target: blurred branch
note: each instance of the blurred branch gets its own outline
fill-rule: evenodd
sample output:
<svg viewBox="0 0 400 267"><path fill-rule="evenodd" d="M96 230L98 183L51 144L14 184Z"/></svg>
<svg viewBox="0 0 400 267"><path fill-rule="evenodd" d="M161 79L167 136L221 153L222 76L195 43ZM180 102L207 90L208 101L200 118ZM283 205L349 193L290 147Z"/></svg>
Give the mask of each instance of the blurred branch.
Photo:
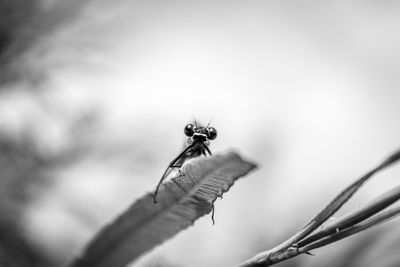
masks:
<svg viewBox="0 0 400 267"><path fill-rule="evenodd" d="M304 253L309 253L310 250L321 247L377 225L398 216L400 212L400 208L393 208L384 212L380 212L400 199L400 186L389 191L370 203L365 207L341 218L337 220L324 229L317 230L320 226L330 218L343 204L347 202L360 187L376 173L388 167L396 162L400 159L400 149L387 158L377 166L357 180L345 189L326 207L318 214L300 231L279 245L272 249L261 253L241 264L240 267L270 266L280 262ZM309 235L316 230L315 234Z"/></svg>

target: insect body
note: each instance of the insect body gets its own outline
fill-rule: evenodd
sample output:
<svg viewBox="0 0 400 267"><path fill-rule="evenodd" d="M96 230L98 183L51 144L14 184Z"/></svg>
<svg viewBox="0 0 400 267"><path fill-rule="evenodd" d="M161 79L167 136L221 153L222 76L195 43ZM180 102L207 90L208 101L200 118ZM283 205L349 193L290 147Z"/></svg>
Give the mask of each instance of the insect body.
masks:
<svg viewBox="0 0 400 267"><path fill-rule="evenodd" d="M206 126L207 127L202 127L195 122L194 124L187 124L184 129L184 134L188 137L187 144L186 148L173 160L170 163L161 178L156 188L153 199L154 203L158 203L156 198L159 188L162 183L175 168L180 168L188 160L202 155L207 156L207 154L212 155L211 151L208 147L210 143L210 140L214 140L217 136L217 132L215 128Z"/></svg>

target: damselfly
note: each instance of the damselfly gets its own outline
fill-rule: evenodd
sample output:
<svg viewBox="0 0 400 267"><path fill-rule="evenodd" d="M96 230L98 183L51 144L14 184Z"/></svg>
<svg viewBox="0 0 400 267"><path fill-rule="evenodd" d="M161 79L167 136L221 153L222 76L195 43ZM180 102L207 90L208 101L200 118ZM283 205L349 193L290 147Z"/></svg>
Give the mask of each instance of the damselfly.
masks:
<svg viewBox="0 0 400 267"><path fill-rule="evenodd" d="M188 160L202 155L207 156L207 152L210 156L212 154L209 148L210 140L214 140L217 136L217 132L215 128L209 127L209 123L205 128L195 122L192 124L187 124L184 129L184 134L188 137L187 141L187 145L185 149L174 159L170 163L161 178L156 188L153 199L154 203L157 203L157 199L156 199L159 188L162 183L169 175L174 169L179 168Z"/></svg>

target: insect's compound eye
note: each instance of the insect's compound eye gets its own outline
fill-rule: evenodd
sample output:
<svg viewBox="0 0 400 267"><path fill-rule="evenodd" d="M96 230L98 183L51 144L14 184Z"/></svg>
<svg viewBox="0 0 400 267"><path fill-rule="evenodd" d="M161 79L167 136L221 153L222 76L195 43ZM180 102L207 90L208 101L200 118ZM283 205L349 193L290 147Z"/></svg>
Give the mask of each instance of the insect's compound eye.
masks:
<svg viewBox="0 0 400 267"><path fill-rule="evenodd" d="M210 140L214 140L217 136L217 132L215 128L211 127L209 127L208 130L208 139Z"/></svg>
<svg viewBox="0 0 400 267"><path fill-rule="evenodd" d="M184 131L185 135L189 137L193 136L193 135L195 131L195 126L192 124L187 124L184 129Z"/></svg>

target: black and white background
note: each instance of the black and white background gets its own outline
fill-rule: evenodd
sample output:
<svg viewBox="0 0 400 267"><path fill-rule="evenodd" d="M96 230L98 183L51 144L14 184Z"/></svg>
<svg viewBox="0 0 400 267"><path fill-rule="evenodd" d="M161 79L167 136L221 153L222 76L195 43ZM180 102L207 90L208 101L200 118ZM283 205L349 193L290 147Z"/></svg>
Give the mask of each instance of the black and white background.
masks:
<svg viewBox="0 0 400 267"><path fill-rule="evenodd" d="M234 266L258 252L274 246L299 229L341 189L397 148L400 143L400 2L393 1L154 1L1 0L0 5L0 258L1 266L63 266L76 256L99 229L146 192L153 190L168 163L181 150L184 139L183 126L195 118L216 128L219 135L210 148L215 153L234 149L261 165L258 170L235 184L223 199L216 202L215 227L208 217L201 218L195 225L141 258L134 266ZM316 257L300 256L279 266L399 266L399 221L394 221L373 230L315 251ZM383 173L363 188L339 215L358 207L398 183L400 169L395 167Z"/></svg>

